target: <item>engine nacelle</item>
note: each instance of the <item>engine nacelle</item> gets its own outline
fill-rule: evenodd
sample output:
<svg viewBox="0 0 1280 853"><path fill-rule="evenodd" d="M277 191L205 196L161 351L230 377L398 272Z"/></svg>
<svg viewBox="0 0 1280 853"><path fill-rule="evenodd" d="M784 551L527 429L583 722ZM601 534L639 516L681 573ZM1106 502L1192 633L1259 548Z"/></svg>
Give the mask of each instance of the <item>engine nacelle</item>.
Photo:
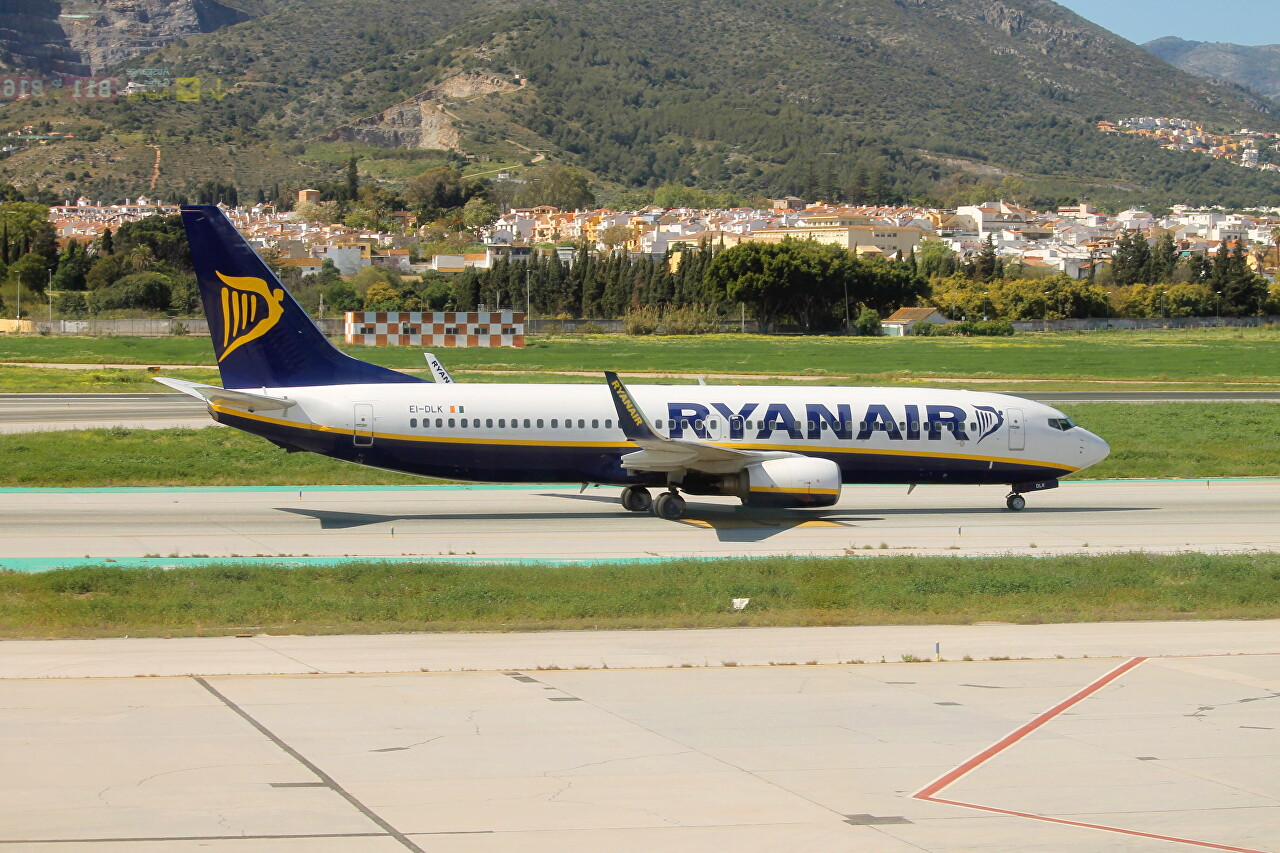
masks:
<svg viewBox="0 0 1280 853"><path fill-rule="evenodd" d="M840 498L841 479L839 466L831 460L808 457L792 457L764 461L747 467L743 472L746 489L742 496L744 505L752 507L822 507L834 505Z"/></svg>

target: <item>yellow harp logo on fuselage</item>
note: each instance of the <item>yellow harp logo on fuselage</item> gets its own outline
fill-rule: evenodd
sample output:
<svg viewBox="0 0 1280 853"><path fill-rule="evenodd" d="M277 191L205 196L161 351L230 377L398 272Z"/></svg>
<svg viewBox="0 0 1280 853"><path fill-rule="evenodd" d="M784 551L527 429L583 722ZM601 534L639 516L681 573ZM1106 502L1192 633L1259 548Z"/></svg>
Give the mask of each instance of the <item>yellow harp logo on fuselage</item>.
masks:
<svg viewBox="0 0 1280 853"><path fill-rule="evenodd" d="M283 305L284 291L280 289L271 290L264 279L253 277L234 277L215 272L224 285L221 289L222 337L219 363L240 346L264 335L276 325L284 313Z"/></svg>

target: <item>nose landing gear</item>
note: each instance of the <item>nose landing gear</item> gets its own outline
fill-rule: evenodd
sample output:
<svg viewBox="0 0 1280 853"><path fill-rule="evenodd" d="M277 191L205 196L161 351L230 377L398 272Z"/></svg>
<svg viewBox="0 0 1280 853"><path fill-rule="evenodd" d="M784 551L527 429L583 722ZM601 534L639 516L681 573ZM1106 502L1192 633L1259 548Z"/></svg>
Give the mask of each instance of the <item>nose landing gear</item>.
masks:
<svg viewBox="0 0 1280 853"><path fill-rule="evenodd" d="M1022 511L1025 507L1026 503L1022 495L1027 492L1040 491L1058 488L1059 484L1057 479L1016 483L1011 485L1011 492L1006 498L1006 507L1012 511Z"/></svg>

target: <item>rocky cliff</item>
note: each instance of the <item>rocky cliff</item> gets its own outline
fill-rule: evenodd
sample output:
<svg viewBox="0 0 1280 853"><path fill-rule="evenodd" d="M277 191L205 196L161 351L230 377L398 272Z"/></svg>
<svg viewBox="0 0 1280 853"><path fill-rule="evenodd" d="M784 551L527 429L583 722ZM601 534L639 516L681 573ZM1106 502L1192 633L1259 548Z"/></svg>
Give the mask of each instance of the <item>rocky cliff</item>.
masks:
<svg viewBox="0 0 1280 853"><path fill-rule="evenodd" d="M70 44L59 18L61 11L60 3L50 0L6 0L0 7L0 69L26 73L87 75L90 69L82 61L78 53Z"/></svg>
<svg viewBox="0 0 1280 853"><path fill-rule="evenodd" d="M79 0L59 3L52 0L7 0L0 8L0 61L13 70L51 74L99 74L132 57L155 50L179 38L205 33L248 20L248 14L213 0Z"/></svg>

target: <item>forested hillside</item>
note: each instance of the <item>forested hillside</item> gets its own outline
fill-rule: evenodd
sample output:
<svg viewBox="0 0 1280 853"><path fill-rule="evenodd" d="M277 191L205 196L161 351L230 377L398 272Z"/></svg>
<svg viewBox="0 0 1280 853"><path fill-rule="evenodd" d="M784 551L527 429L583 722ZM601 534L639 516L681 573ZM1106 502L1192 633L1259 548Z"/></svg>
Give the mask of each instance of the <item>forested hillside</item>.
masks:
<svg viewBox="0 0 1280 853"><path fill-rule="evenodd" d="M660 0L642 5L615 0L228 0L255 19L130 60L125 69L161 66L227 88L193 103L148 99L98 103L36 99L0 107L0 127L45 121L77 130L84 140L16 153L0 165L0 179L111 198L146 191L177 198L209 179L234 181L244 199L283 182L333 179L350 154L358 154L365 174L400 185L426 167L469 157L501 169L542 157L588 170L607 199L644 200L655 187L676 183L748 197L789 194L843 201L964 203L997 193L1036 205L1084 196L1105 203L1280 204L1280 178L1096 132L1098 118L1175 114L1225 129L1278 127L1270 103L1244 90L1190 76L1046 0ZM164 158L155 188L150 187L150 145L160 145Z"/></svg>

